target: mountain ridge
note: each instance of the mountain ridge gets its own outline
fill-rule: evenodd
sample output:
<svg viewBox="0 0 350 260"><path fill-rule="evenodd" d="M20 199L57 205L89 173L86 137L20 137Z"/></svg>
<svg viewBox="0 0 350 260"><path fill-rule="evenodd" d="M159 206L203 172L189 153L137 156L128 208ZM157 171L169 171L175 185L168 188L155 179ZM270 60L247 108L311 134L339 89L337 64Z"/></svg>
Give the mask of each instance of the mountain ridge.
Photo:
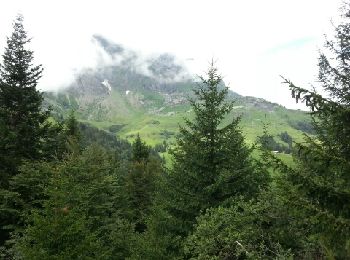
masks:
<svg viewBox="0 0 350 260"><path fill-rule="evenodd" d="M173 140L179 124L185 116L191 118L191 108L188 101L192 94L192 90L199 82L189 76L189 72L181 64L177 63L175 56L167 53L150 58L140 58L131 50L109 41L101 36L94 35L93 38L101 49L115 62L96 68L87 68L77 73L73 82L65 88L55 92L45 92L45 104L52 107L55 117L63 117L71 110L75 110L78 119L127 139L132 138L138 133L151 144L161 143L165 140ZM276 103L269 102L264 99L248 96L242 96L230 90L228 100L235 100L234 107L230 116L242 116L242 128L247 137L249 142L254 142L256 136L262 133L262 123L271 123L271 133L277 136L280 132L287 131L299 141L306 129L297 125L309 124L308 118L305 112L288 109Z"/></svg>

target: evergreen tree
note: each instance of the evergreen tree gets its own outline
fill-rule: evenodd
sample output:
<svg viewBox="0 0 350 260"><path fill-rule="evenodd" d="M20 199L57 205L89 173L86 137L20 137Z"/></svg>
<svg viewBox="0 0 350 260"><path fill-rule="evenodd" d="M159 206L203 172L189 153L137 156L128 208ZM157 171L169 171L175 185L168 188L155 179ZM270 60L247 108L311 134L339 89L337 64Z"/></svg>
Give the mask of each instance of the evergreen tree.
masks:
<svg viewBox="0 0 350 260"><path fill-rule="evenodd" d="M12 36L7 39L7 45L3 57L3 64L0 65L0 127L2 131L0 133L0 169L1 173L0 186L5 189L8 185L9 177L15 174L17 167L23 159L39 159L42 155L42 146L49 126L46 122L48 115L48 111L43 112L41 107L43 99L42 95L36 88L38 81L41 78L42 70L41 64L37 66L33 65L33 52L26 49L26 45L31 41L23 27L23 17L19 14L14 23Z"/></svg>
<svg viewBox="0 0 350 260"><path fill-rule="evenodd" d="M73 112L72 110L68 117L65 121L64 123L63 140L65 142L63 145L64 149L63 147L64 152L73 153L79 153L79 152L81 148L81 133L79 128L79 124L74 114L74 110Z"/></svg>
<svg viewBox="0 0 350 260"><path fill-rule="evenodd" d="M142 233L146 228L146 220L150 212L153 203L157 179L159 178L162 170L160 160L150 155L150 149L140 137L138 133L137 137L132 145L132 156L127 175L125 178L126 200L127 202L125 211L127 218L131 220L135 225L135 230Z"/></svg>
<svg viewBox="0 0 350 260"><path fill-rule="evenodd" d="M43 98L41 94L36 88L38 81L41 78L42 70L41 64L37 66L33 64L33 52L27 49L26 46L30 41L23 26L23 17L19 14L13 23L13 31L11 37L7 38L7 44L3 56L3 61L0 65L0 175L0 189L1 193L0 202L1 206L0 223L1 228L0 235L0 246L8 237L9 231L3 229L8 228L12 229L17 222L17 218L14 214L18 209L16 205L9 201L16 199L16 192L9 190L10 186L11 178L18 173L18 168L24 160L35 160L40 159L47 155L50 145L44 145L47 141L52 140L53 129L50 130L50 125L47 120L50 111L43 111L41 106Z"/></svg>
<svg viewBox="0 0 350 260"><path fill-rule="evenodd" d="M296 146L297 152L295 156L297 167L287 172L288 185L292 185L297 188L299 198L297 208L305 213L304 218L309 220L309 226L312 230L310 237L322 247L322 253L330 258L345 259L350 255L350 153L350 57L349 50L350 46L350 3L346 2L343 7L343 22L335 28L335 39L327 40L325 45L328 51L328 55L321 53L319 60L319 82L329 99L313 91L298 87L288 80L286 80L296 101L303 100L311 109L311 113L316 131L316 138L307 136L305 142Z"/></svg>
<svg viewBox="0 0 350 260"><path fill-rule="evenodd" d="M75 116L74 111L70 111L72 112L69 115L69 116L65 122L66 127L66 131L65 131L67 136L71 136L76 138L78 142L80 139L80 135L81 135L78 123Z"/></svg>
<svg viewBox="0 0 350 260"><path fill-rule="evenodd" d="M132 160L139 163L143 161L146 162L148 161L150 153L150 148L146 145L144 141L142 141L139 134L137 134L137 136L132 146Z"/></svg>
<svg viewBox="0 0 350 260"><path fill-rule="evenodd" d="M288 216L288 210L283 213L280 209L287 209L279 197L275 197L266 196L271 194L265 194L257 201L253 200L245 201L238 199L229 207L210 208L206 213L198 217L196 226L193 233L185 240L185 251L193 259L293 259L290 251L283 248L280 243L287 242L292 242L294 237L283 237L284 233L279 231L284 227L292 228L301 237L304 233L302 228L298 229L294 228L289 218L294 216ZM301 259L311 259L306 255L303 256L307 257Z"/></svg>
<svg viewBox="0 0 350 260"><path fill-rule="evenodd" d="M119 186L120 178L118 163L112 154L108 153L98 145L90 146L80 154L69 154L63 161L37 164L38 173L49 175L42 191L43 195L42 207L31 210L31 214L27 214L27 225L22 237L16 238L15 253L26 259L124 259L131 254L133 227L128 221L121 219L121 210L126 202L121 199L121 191ZM25 168L30 174L34 170Z"/></svg>
<svg viewBox="0 0 350 260"><path fill-rule="evenodd" d="M160 161L152 157L148 163L140 162L134 162L129 166L129 170L125 179L126 199L127 203L125 206L128 208L125 211L127 218L135 224L135 230L139 232L143 232L146 228L146 220L150 214L154 199L156 187L156 183L160 176L162 171Z"/></svg>
<svg viewBox="0 0 350 260"><path fill-rule="evenodd" d="M266 186L268 178L266 171L262 170L258 172L251 157L251 151L244 142L244 138L239 127L240 118L235 118L225 126L224 121L232 110L232 102L226 102L228 88L223 85L221 77L212 63L207 74L208 78L201 77L202 83L194 90L195 98L190 100L194 113L194 120L185 120L185 125L180 128L180 132L177 138L177 146L171 150L173 157L173 167L168 175L157 204L163 205L162 209L157 209L154 214L154 218L158 218L157 227L150 227L150 236L158 236L160 240L165 239L169 240L167 252L169 255L181 248L181 241L192 229L198 215L207 209L228 203L235 197L242 196L248 199L254 197L260 190ZM159 216L165 217L159 220ZM170 235L173 239L167 239Z"/></svg>
<svg viewBox="0 0 350 260"><path fill-rule="evenodd" d="M200 211L210 207L215 207L234 196L242 195L250 197L266 184L266 174L255 172L250 155L251 150L245 145L243 136L239 127L240 118L234 118L231 123L224 125L223 121L231 111L233 104L225 100L228 93L228 88L222 85L222 78L212 64L208 72L208 79L201 77L202 83L194 92L196 99L190 100L195 116L193 121L186 120L185 126L180 127L180 134L177 140L177 146L173 149L174 165L169 180L175 191L176 197L171 198L177 207L192 223Z"/></svg>

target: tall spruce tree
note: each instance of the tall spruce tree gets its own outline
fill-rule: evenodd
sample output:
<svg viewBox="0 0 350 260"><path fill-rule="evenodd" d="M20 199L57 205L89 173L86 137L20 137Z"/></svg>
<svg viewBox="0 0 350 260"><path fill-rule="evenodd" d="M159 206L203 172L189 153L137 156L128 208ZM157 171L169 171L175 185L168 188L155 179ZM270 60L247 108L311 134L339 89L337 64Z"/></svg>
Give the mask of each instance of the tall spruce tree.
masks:
<svg viewBox="0 0 350 260"><path fill-rule="evenodd" d="M11 180L18 172L19 167L24 160L36 160L42 158L46 153L47 147L44 147L44 142L48 139L51 132L47 120L49 113L42 110L42 104L43 98L40 92L36 88L38 81L41 77L42 71L41 65L35 66L33 63L33 52L27 49L26 46L30 41L23 26L23 17L19 14L13 23L13 33L7 40L7 46L3 55L3 60L0 66L0 177L0 224L1 228L0 233L0 246L9 238L9 231L13 229L18 223L19 215L18 204L14 203L18 194L11 190Z"/></svg>
<svg viewBox="0 0 350 260"><path fill-rule="evenodd" d="M207 78L201 77L201 82L194 91L194 99L189 100L195 115L193 119L185 121L185 125L181 126L176 145L171 152L173 156L173 166L169 174L160 199L164 205L166 220L158 220L158 225L162 229L154 228L160 232L162 236L167 237L171 236L175 239L170 241L168 250L176 252L181 247L181 243L176 245L177 237L184 238L193 228L197 216L207 209L228 203L232 198L239 197L252 198L262 188L267 184L268 175L264 170L258 172L254 166L254 162L251 156L251 149L246 146L239 124L240 118L235 118L227 124L223 123L230 114L233 103L227 101L228 88L223 84L222 79L212 63L207 73Z"/></svg>
<svg viewBox="0 0 350 260"><path fill-rule="evenodd" d="M142 141L139 134L137 134L137 136L135 140L132 145L132 160L135 162L141 163L142 161L147 162L149 159L150 152L150 148L146 145L146 143Z"/></svg>
<svg viewBox="0 0 350 260"><path fill-rule="evenodd" d="M64 148L65 153L79 153L79 152L81 148L81 133L79 128L79 124L75 116L74 111L71 111L67 119L65 120L64 125L65 125L63 133L63 140L65 141Z"/></svg>
<svg viewBox="0 0 350 260"><path fill-rule="evenodd" d="M0 186L5 189L8 184L8 178L15 173L17 167L23 159L36 159L40 158L42 151L42 144L47 132L48 125L44 123L48 117L48 112L43 112L41 107L43 99L42 95L36 88L38 81L41 77L42 69L41 65L33 65L33 52L27 49L26 46L30 41L23 26L23 17L19 14L13 23L13 32L11 37L7 38L7 46L3 55L3 61L0 65L0 127L2 131L0 133L0 167L1 173Z"/></svg>
<svg viewBox="0 0 350 260"><path fill-rule="evenodd" d="M172 152L174 159L174 164L173 171L171 175L172 184L187 205L181 205L185 212L191 213L190 215L195 216L202 210L211 207L217 206L233 196L251 196L258 191L260 187L264 185L266 176L262 173L258 173L254 170L253 161L250 155L251 150L246 145L240 128L239 127L240 117L235 118L229 123L225 125L223 123L224 119L228 116L232 109L233 103L226 101L229 88L223 85L222 78L218 73L216 69L212 63L207 74L207 78L201 77L202 82L194 91L195 99L190 100L195 116L192 121L186 119L185 126L180 127L180 135L178 136L176 148Z"/></svg>
<svg viewBox="0 0 350 260"><path fill-rule="evenodd" d="M150 154L150 147L142 140L138 134L132 146L132 157L128 168L128 172L125 177L125 187L126 205L127 207L124 212L128 219L130 219L135 225L135 230L142 233L146 228L146 220L150 212L154 198L156 182L162 172L160 160L151 155Z"/></svg>
<svg viewBox="0 0 350 260"><path fill-rule="evenodd" d="M312 231L310 237L318 243L322 249L322 253L331 259L347 259L350 255L350 86L350 1L343 5L342 22L335 29L335 37L331 40L327 40L325 46L329 54L321 53L319 60L319 74L318 79L328 98L309 90L295 86L292 82L286 80L296 101L302 100L310 107L316 133L316 138L308 136L305 143L296 145L298 152L296 156L297 168L288 172L288 183L297 188L299 198L297 207L305 213Z"/></svg>

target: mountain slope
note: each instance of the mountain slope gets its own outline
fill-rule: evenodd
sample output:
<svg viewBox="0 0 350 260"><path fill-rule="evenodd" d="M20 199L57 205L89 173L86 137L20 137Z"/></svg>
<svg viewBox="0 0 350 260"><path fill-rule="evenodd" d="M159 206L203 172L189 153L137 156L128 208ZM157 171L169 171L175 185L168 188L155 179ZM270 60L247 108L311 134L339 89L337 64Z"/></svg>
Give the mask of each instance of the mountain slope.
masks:
<svg viewBox="0 0 350 260"><path fill-rule="evenodd" d="M72 109L76 110L77 118L82 121L86 122L124 138L131 139L138 133L149 143L153 145L167 140L172 141L176 132L184 117L191 118L192 114L188 101L192 94L192 90L197 84L189 75L185 68L178 64L175 58L168 54L163 54L156 57L142 59L133 52L109 41L101 36L93 36L100 49L114 61L94 69L85 69L78 74L70 85L56 93L45 93L46 104L51 106L55 115L60 118ZM301 140L302 133L311 129L308 117L305 112L290 110L278 105L259 98L241 96L230 90L229 99L235 100L235 106L230 116L242 116L242 128L249 142L254 142L257 136L262 134L262 126L264 122L270 124L270 133L276 136L286 131L296 140ZM280 138L276 137L277 142L283 143Z"/></svg>

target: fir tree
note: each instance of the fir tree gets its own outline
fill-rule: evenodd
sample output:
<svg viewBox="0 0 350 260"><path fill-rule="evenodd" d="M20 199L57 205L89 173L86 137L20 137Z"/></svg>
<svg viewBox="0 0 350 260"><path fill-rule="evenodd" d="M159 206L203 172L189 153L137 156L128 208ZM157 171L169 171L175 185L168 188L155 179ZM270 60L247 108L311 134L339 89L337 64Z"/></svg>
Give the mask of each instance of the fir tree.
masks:
<svg viewBox="0 0 350 260"><path fill-rule="evenodd" d="M17 224L18 216L14 216L18 213L18 206L11 200L16 200L16 193L10 190L10 186L11 178L18 173L18 169L24 160L37 160L48 154L47 148L51 145L45 146L52 131L49 131L50 125L47 120L50 111L43 111L41 106L43 98L41 94L36 88L38 81L41 78L42 70L41 64L37 66L33 64L33 52L27 49L26 46L30 41L23 26L23 17L19 14L14 22L12 35L7 40L7 44L3 56L3 61L0 65L0 175L1 207L0 222L1 226L0 237L1 246L8 237L9 231L3 229L7 228L12 229Z"/></svg>
<svg viewBox="0 0 350 260"><path fill-rule="evenodd" d="M148 217L154 198L156 182L160 175L161 171L160 159L150 156L150 149L138 134L132 146L132 157L129 166L128 172L125 178L125 183L127 207L125 211L127 218L131 220L135 225L135 230L142 233L146 228L146 218Z"/></svg>
<svg viewBox="0 0 350 260"><path fill-rule="evenodd" d="M118 160L117 162L114 156L97 145L89 147L80 154L71 154L59 162L42 163L36 165L36 174L47 175L47 181L43 187L37 182L42 190L42 207L34 209L27 216L27 225L22 237L16 238L15 251L25 259L125 259L130 253L132 230L132 225L120 217L120 209L125 203L120 196ZM33 175L33 169L24 168L29 174Z"/></svg>
<svg viewBox="0 0 350 260"><path fill-rule="evenodd" d="M350 57L349 49L350 45L350 2L343 5L343 22L335 28L335 39L327 40L325 45L328 51L328 55L321 53L319 60L319 74L318 79L324 91L329 98L324 97L316 92L295 86L291 81L285 80L291 90L293 99L304 101L308 107L310 107L316 133L316 138L307 136L305 142L296 146L297 152L295 157L297 164L296 169L288 170L288 184L296 187L300 198L294 206L305 213L304 219L308 219L308 224L312 231L310 237L318 243L323 250L323 254L330 258L343 259L349 257L350 253L350 163Z"/></svg>
<svg viewBox="0 0 350 260"><path fill-rule="evenodd" d="M132 146L132 160L139 163L143 161L146 162L148 161L150 152L150 148L142 141L139 134L137 134L137 136Z"/></svg>
<svg viewBox="0 0 350 260"><path fill-rule="evenodd" d="M41 78L42 70L41 64L37 66L33 65L33 52L25 48L30 41L23 27L23 17L18 15L13 26L13 33L7 40L7 45L3 57L3 62L0 66L0 127L2 130L0 133L1 144L0 142L0 165L1 175L0 186L5 189L8 185L8 178L16 173L16 168L23 159L39 159L42 155L42 147L49 126L46 122L48 115L48 111L43 112L41 107L43 99L42 95L36 88L38 81Z"/></svg>
<svg viewBox="0 0 350 260"><path fill-rule="evenodd" d="M80 140L80 136L81 134L79 128L78 122L75 116L74 111L71 111L70 115L69 113L69 116L65 122L66 127L66 131L65 131L67 136L71 136L75 137L78 141Z"/></svg>
<svg viewBox="0 0 350 260"><path fill-rule="evenodd" d="M235 118L225 126L222 121L228 116L232 109L233 103L226 101L228 90L222 83L222 77L217 73L217 69L212 64L209 70L207 79L201 77L202 83L194 92L196 99L190 100L195 116L194 121L186 120L185 126L180 127L180 135L178 136L176 148L172 152L174 159L174 165L172 184L179 194L187 205L182 205L183 209L193 216L197 215L199 211L210 207L217 206L233 196L245 195L249 197L258 191L260 186L265 184L261 180L265 178L263 174L259 175L253 168L253 162L250 156L250 149L245 145L243 135L239 127L240 117Z"/></svg>
<svg viewBox="0 0 350 260"><path fill-rule="evenodd" d="M266 187L267 175L266 171L257 172L254 167L254 163L250 155L251 151L246 145L239 124L240 118L235 118L225 126L224 121L230 114L232 107L232 102L227 101L228 88L223 85L222 78L212 63L206 78L201 78L202 83L194 90L195 98L190 100L194 113L194 120L185 120L185 125L181 127L176 146L171 152L173 156L173 166L168 176L158 203L163 205L163 210L155 213L156 218L163 214L165 219L157 221L157 225L163 228L151 227L151 230L156 229L155 234L162 239L171 236L175 240L169 240L168 253L179 250L181 241L178 237L184 238L192 229L198 215L207 209L228 203L235 197L253 198L261 188Z"/></svg>
<svg viewBox="0 0 350 260"><path fill-rule="evenodd" d="M79 128L79 124L75 116L74 111L71 111L68 118L65 120L64 125L65 127L63 133L63 138L65 142L64 147L64 151L70 153L79 153L79 152L81 148L81 133Z"/></svg>

